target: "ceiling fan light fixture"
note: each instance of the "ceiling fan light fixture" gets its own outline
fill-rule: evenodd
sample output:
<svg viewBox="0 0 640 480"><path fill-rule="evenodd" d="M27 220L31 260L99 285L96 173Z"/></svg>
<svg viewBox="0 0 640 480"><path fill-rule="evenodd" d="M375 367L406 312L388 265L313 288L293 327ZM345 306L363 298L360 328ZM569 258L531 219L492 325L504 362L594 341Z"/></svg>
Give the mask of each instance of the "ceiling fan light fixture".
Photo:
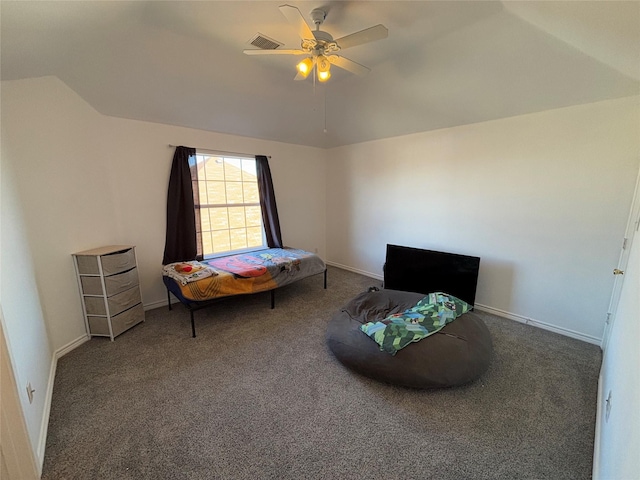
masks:
<svg viewBox="0 0 640 480"><path fill-rule="evenodd" d="M296 67L299 73L305 78L307 77L312 70L314 63L311 57L308 57L298 63Z"/></svg>
<svg viewBox="0 0 640 480"><path fill-rule="evenodd" d="M328 58L324 55L318 55L317 60L318 70L323 72L324 71L329 71L330 67L330 63Z"/></svg>
<svg viewBox="0 0 640 480"><path fill-rule="evenodd" d="M322 82L326 82L331 76L331 74L329 70L323 71L318 70L318 74L317 76L319 81Z"/></svg>
<svg viewBox="0 0 640 480"><path fill-rule="evenodd" d="M320 82L324 82L328 80L331 76L330 69L331 64L328 58L322 54L317 57L317 77Z"/></svg>

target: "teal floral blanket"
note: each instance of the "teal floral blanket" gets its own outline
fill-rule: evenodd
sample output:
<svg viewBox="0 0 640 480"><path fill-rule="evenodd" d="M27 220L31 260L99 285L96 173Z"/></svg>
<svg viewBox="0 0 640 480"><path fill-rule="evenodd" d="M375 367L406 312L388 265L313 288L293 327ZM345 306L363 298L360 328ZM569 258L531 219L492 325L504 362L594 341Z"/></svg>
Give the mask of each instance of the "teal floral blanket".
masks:
<svg viewBox="0 0 640 480"><path fill-rule="evenodd" d="M381 321L369 322L359 327L362 331L378 343L380 349L394 355L401 349L413 342L416 342L441 330L444 326L463 314L469 311L470 307L467 303L451 295L441 292L429 293L429 294L418 302L415 306L400 313L392 314Z"/></svg>

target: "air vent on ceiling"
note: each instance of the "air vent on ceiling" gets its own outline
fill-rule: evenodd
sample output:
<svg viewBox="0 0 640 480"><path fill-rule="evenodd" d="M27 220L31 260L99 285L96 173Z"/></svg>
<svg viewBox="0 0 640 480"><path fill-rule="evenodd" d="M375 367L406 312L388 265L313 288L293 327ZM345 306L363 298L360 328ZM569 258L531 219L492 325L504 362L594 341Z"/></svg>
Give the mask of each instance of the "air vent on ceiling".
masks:
<svg viewBox="0 0 640 480"><path fill-rule="evenodd" d="M260 33L258 33L248 42L252 45L261 49L268 50L274 50L283 45L283 43L279 42L268 37Z"/></svg>

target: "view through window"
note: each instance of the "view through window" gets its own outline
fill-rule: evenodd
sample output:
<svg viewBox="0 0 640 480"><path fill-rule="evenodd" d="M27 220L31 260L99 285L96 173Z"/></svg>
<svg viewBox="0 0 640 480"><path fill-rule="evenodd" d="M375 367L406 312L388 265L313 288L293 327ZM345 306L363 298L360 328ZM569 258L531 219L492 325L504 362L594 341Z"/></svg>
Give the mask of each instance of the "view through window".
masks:
<svg viewBox="0 0 640 480"><path fill-rule="evenodd" d="M198 202L196 202L196 213L199 218L198 235L202 245L202 252L205 257L221 254L261 248L266 248L259 197L255 159L251 158L211 155L197 152L196 157Z"/></svg>

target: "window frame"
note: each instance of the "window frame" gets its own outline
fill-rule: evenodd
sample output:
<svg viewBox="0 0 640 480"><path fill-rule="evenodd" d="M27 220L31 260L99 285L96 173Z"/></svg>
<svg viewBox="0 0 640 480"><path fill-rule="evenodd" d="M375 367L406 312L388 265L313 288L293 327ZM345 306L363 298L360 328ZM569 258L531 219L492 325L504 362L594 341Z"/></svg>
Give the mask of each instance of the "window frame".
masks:
<svg viewBox="0 0 640 480"><path fill-rule="evenodd" d="M225 185L225 195L226 203L203 203L200 198L200 187L199 183L208 181L205 177L201 179L198 173L199 157L203 157L202 163L207 162L206 158L219 158L225 161L230 159L242 161L253 161L257 172L256 158L248 155L226 153L196 149L194 160L194 166L195 172L192 176L194 199L194 211L196 219L196 231L197 241L201 254L203 260L211 259L269 249L267 241L257 176L256 179L256 187L258 187L258 202L229 203L226 197L227 193L226 186L228 181L225 177L221 182ZM204 248L203 232L213 232L213 229L207 230L203 230L201 215L202 209L219 208L232 208L234 207L258 207L260 215L261 238L262 244L257 246L228 250L228 251L213 253L205 253ZM238 228L246 231L248 227L246 226ZM230 231L235 229L230 227L224 230ZM213 244L213 237L210 242Z"/></svg>

